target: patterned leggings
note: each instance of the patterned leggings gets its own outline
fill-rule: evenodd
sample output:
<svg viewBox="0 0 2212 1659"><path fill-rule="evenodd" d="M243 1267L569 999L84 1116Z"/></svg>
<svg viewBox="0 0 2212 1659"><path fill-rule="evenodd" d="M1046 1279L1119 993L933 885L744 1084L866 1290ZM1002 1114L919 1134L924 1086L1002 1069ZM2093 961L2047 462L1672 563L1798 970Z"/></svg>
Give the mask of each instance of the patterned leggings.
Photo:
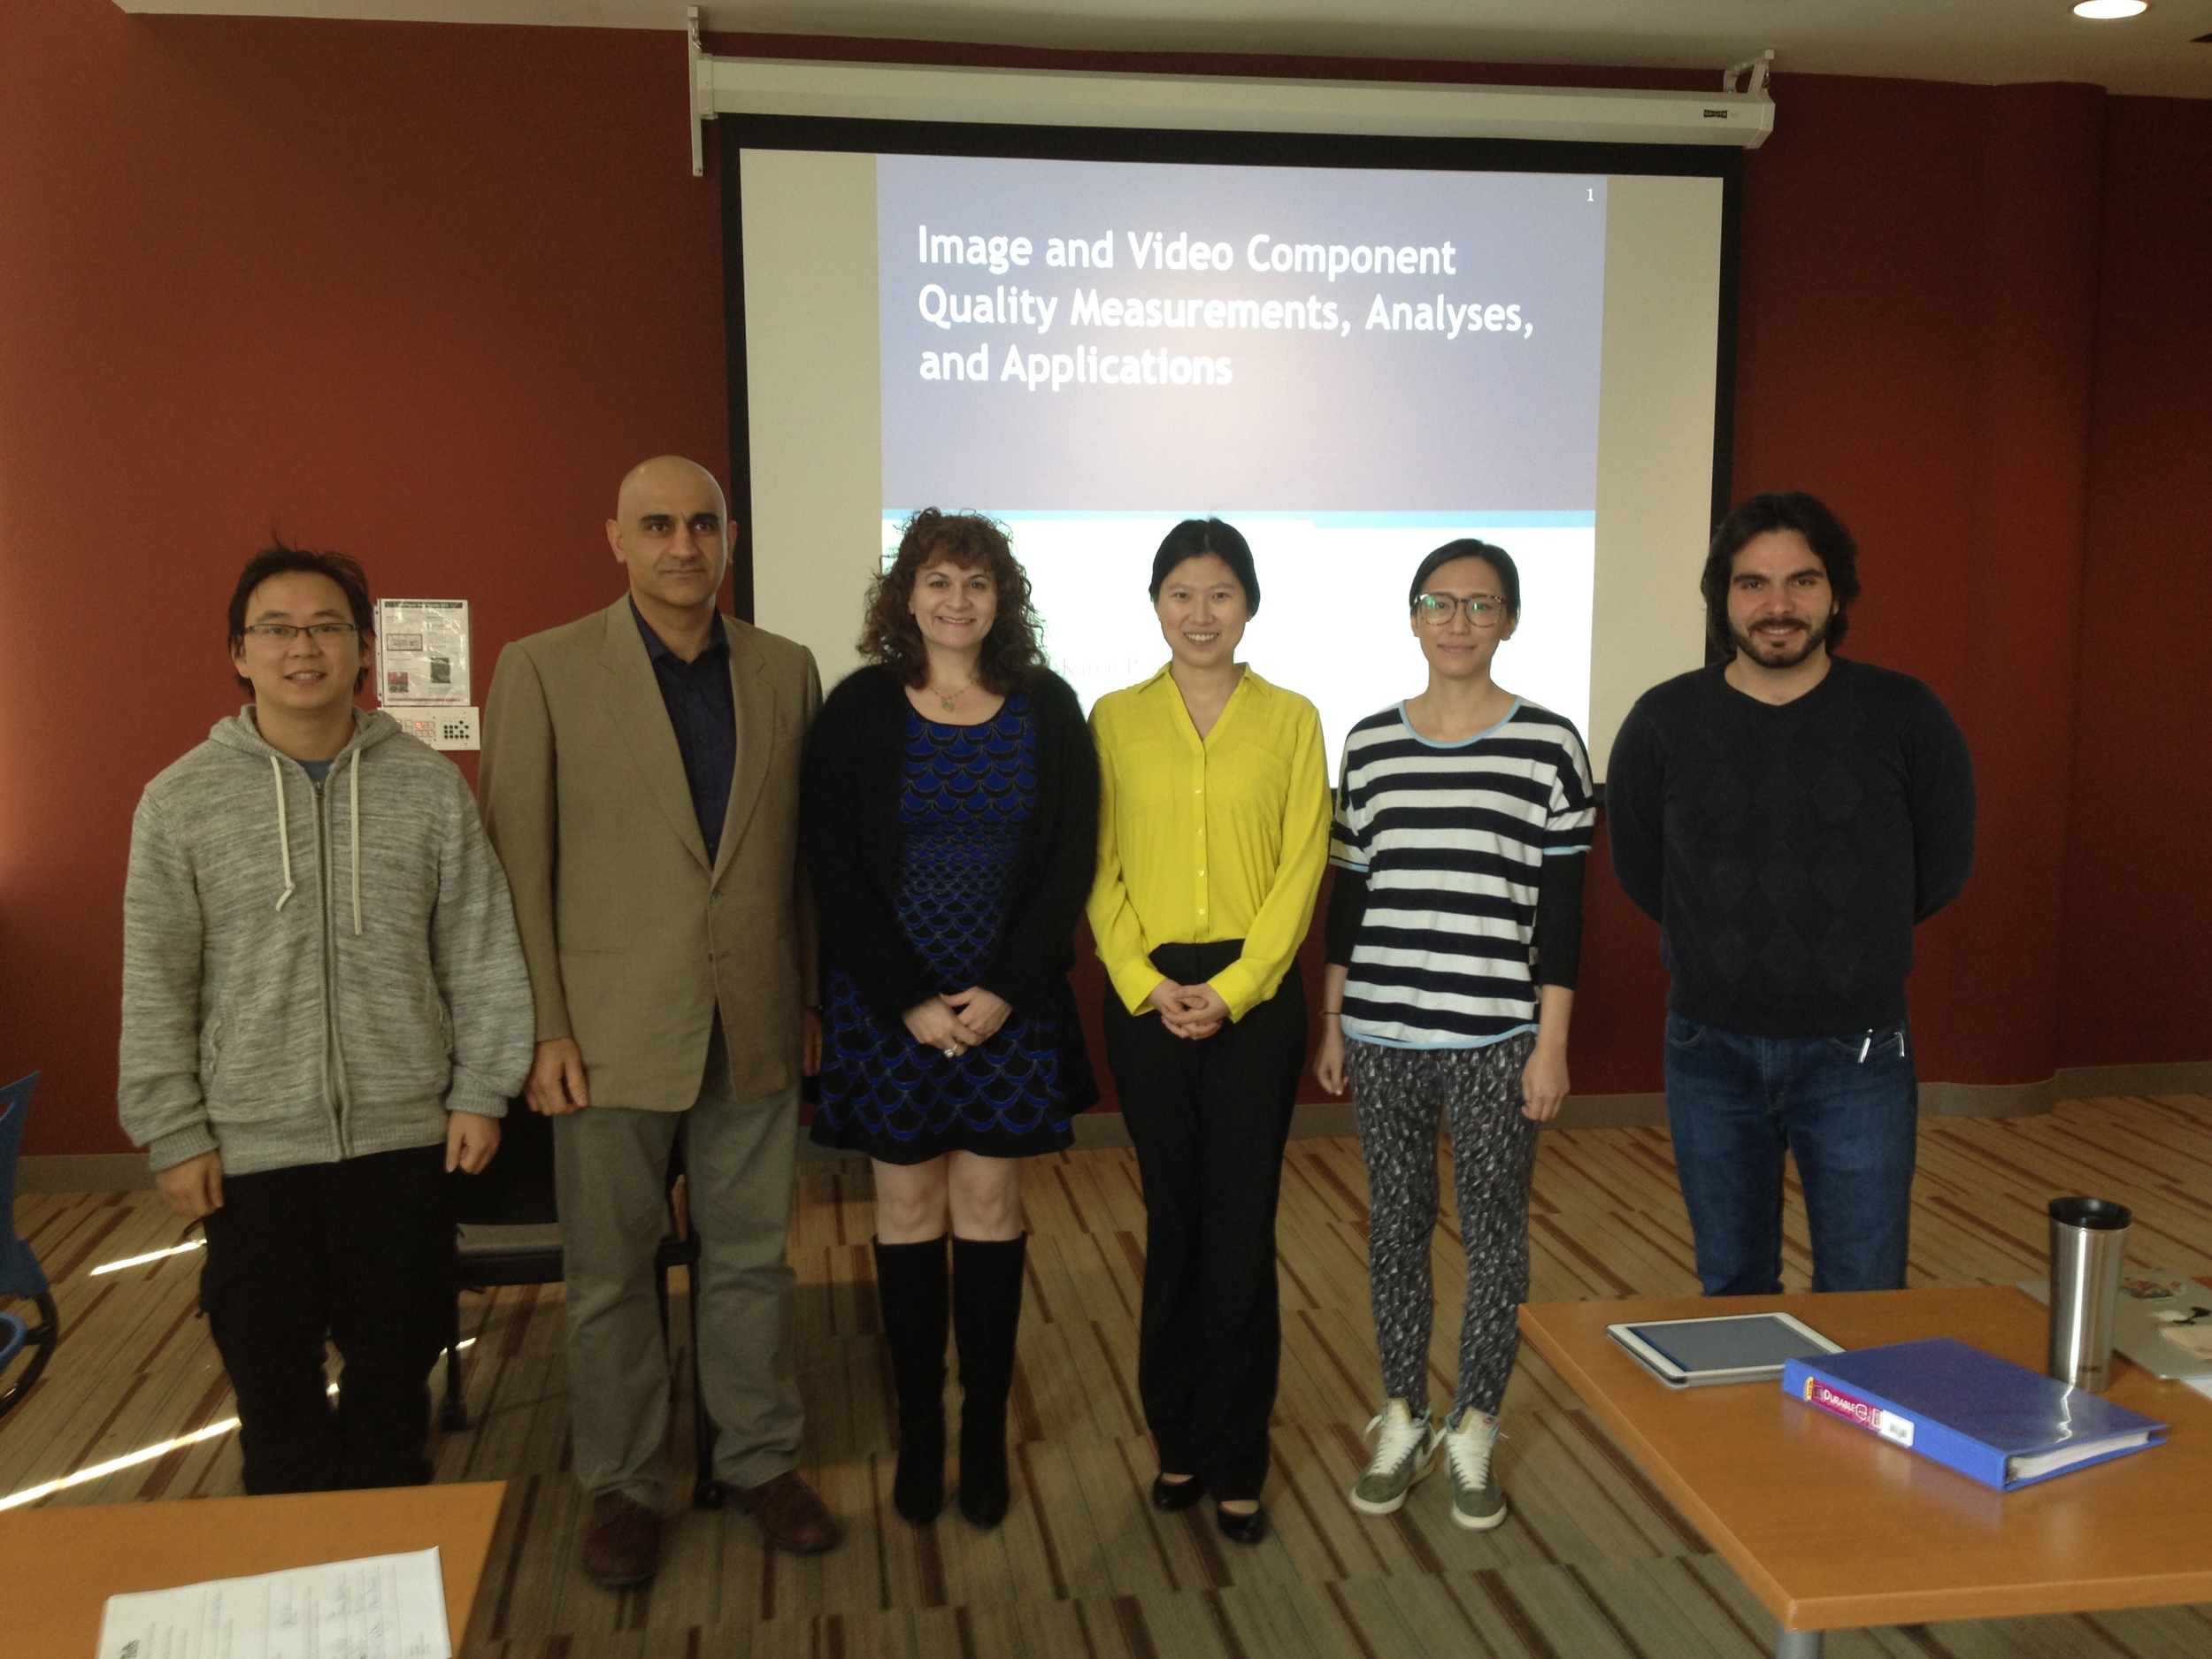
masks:
<svg viewBox="0 0 2212 1659"><path fill-rule="evenodd" d="M1433 1310L1431 1241L1438 1214L1437 1145L1440 1111L1448 1115L1454 1151L1456 1203L1468 1271L1453 1416L1469 1408L1496 1415L1519 1347L1516 1310L1529 1286L1528 1204L1539 1125L1522 1115L1521 1073L1534 1047L1534 1033L1526 1033L1478 1048L1401 1049L1353 1040L1347 1043L1348 1069L1370 1187L1371 1296L1386 1395L1406 1400L1417 1416L1428 1402L1427 1367Z"/></svg>

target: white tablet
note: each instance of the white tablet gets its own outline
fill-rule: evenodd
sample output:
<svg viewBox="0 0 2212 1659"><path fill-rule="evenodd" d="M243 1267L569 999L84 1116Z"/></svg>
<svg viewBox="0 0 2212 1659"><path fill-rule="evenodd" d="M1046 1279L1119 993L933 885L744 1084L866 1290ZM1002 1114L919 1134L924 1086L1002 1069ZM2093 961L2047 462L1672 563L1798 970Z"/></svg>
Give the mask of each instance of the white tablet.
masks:
<svg viewBox="0 0 2212 1659"><path fill-rule="evenodd" d="M1842 1353L1843 1348L1784 1312L1609 1325L1607 1333L1667 1385L1678 1387L1777 1379L1787 1360Z"/></svg>

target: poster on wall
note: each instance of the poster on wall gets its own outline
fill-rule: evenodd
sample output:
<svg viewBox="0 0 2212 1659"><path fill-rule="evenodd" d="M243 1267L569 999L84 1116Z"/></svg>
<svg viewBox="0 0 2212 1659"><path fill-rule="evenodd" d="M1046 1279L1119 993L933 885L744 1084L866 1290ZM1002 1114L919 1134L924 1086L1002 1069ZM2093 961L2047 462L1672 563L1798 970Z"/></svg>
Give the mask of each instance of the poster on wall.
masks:
<svg viewBox="0 0 2212 1659"><path fill-rule="evenodd" d="M386 708L465 707L472 704L469 619L469 602L465 600L385 599L379 601L377 646L380 703Z"/></svg>
<svg viewBox="0 0 2212 1659"><path fill-rule="evenodd" d="M479 749L478 711L472 702L468 601L457 599L387 599L378 602L377 680L380 703L411 734L440 750L472 750Z"/></svg>

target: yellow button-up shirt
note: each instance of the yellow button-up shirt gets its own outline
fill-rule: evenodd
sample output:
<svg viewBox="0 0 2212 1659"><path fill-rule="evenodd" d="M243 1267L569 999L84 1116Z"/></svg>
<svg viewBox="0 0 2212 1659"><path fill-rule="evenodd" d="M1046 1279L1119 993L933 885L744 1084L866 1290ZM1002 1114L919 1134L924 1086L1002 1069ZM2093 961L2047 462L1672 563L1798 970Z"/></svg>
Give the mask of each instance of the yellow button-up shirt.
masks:
<svg viewBox="0 0 2212 1659"><path fill-rule="evenodd" d="M1150 680L1098 699L1090 719L1102 767L1099 865L1087 912L1101 958L1118 994L1133 1014L1141 1012L1163 977L1148 958L1160 945L1243 939L1241 956L1209 981L1237 1019L1274 995L1307 932L1326 856L1332 812L1318 712L1309 700L1271 685L1247 668L1210 733L1202 741L1167 668Z"/></svg>

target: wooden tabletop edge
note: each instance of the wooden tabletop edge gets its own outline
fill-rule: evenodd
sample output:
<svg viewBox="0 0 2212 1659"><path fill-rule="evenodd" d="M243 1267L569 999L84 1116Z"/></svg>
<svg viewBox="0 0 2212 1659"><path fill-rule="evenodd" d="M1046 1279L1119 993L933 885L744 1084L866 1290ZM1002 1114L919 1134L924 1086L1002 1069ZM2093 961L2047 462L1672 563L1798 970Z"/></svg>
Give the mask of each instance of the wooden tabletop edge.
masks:
<svg viewBox="0 0 2212 1659"><path fill-rule="evenodd" d="M2093 1596L2084 1597L2078 1584L2059 1587L2034 1584L1978 1587L1970 1590L1879 1591L1847 1595L1812 1595L1786 1600L1778 1616L1786 1629L1832 1630L2078 1613L2107 1612L2193 1604L2212 1600L2212 1571L2183 1578L2163 1575L2104 1580L2094 1586Z"/></svg>

